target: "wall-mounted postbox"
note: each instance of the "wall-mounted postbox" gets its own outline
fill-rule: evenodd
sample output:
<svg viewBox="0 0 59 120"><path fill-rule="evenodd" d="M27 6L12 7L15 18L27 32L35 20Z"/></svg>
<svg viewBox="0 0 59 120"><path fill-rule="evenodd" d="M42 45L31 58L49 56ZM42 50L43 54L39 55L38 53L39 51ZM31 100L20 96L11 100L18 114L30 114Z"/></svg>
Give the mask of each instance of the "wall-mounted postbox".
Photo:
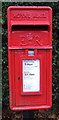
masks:
<svg viewBox="0 0 59 120"><path fill-rule="evenodd" d="M10 97L10 106L12 110L28 110L33 109L31 110L38 109L46 109L51 107L52 103L52 11L50 7L16 7L12 6L10 7L9 7L7 12L8 14L8 53L9 79Z"/></svg>

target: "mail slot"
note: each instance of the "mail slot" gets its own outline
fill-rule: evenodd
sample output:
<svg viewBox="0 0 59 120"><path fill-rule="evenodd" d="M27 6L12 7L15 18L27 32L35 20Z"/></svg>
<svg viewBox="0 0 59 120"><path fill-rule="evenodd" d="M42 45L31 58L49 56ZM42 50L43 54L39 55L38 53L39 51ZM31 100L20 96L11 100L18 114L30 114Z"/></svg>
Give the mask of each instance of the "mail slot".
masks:
<svg viewBox="0 0 59 120"><path fill-rule="evenodd" d="M22 7L10 6L7 11L7 15L8 19L7 18L8 24L8 58L9 80L9 84L10 102L10 108L13 110L26 110L43 109L47 109L51 107L52 105L52 9L49 7Z"/></svg>

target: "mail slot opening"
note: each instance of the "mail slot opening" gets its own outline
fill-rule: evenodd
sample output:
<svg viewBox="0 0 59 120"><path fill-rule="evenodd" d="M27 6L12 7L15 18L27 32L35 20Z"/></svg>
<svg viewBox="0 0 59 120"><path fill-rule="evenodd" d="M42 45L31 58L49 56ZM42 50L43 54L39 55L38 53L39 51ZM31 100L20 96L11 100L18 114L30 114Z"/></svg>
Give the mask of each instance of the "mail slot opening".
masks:
<svg viewBox="0 0 59 120"><path fill-rule="evenodd" d="M24 29L29 31L32 30L39 30L48 31L49 29L49 25L12 25L12 31L17 31L24 30Z"/></svg>

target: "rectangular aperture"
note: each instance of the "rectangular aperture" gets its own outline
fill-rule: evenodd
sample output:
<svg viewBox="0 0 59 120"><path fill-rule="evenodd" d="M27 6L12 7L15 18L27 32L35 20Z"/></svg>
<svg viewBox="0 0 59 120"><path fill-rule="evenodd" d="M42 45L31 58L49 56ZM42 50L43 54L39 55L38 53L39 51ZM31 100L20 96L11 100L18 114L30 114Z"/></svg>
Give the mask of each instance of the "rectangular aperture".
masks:
<svg viewBox="0 0 59 120"><path fill-rule="evenodd" d="M40 30L38 29L43 30L48 30L48 27L50 26L46 25L12 25L12 31L23 30L28 30L26 29L31 30L36 30L34 29Z"/></svg>

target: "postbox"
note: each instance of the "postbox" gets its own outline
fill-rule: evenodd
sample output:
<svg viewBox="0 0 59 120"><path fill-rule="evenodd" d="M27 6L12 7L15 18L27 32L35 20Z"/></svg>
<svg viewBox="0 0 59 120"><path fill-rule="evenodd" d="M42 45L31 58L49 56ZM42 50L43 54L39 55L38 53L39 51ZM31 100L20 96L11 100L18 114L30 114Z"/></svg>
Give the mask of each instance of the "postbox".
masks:
<svg viewBox="0 0 59 120"><path fill-rule="evenodd" d="M51 107L52 105L52 9L49 7L29 7L12 6L7 9L8 24L8 62L9 78L9 82L10 100L10 108L13 110L26 110L43 109L47 109Z"/></svg>

